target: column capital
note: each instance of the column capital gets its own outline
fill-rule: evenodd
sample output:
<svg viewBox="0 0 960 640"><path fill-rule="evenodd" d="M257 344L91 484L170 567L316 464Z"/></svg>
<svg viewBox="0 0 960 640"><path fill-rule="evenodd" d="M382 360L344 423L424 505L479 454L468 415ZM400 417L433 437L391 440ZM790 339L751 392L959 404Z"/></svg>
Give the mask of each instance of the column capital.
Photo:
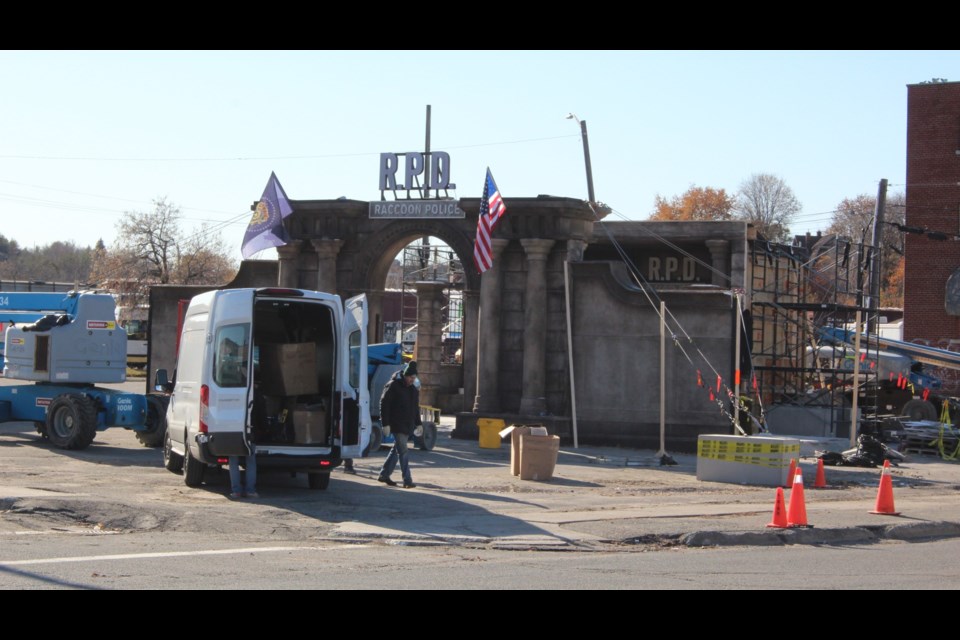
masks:
<svg viewBox="0 0 960 640"><path fill-rule="evenodd" d="M524 238L520 240L528 260L546 260L550 252L556 241L551 239L544 239Z"/></svg>
<svg viewBox="0 0 960 640"><path fill-rule="evenodd" d="M493 253L493 256L495 259L500 256L505 248L509 245L510 241L509 239L497 238L491 238L491 249Z"/></svg>
<svg viewBox="0 0 960 640"><path fill-rule="evenodd" d="M278 258L282 260L287 260L296 258L300 253L302 242L301 240L291 240L287 245L277 246Z"/></svg>
<svg viewBox="0 0 960 640"><path fill-rule="evenodd" d="M730 244L728 240L715 238L706 240L705 244L712 253L725 253L729 252Z"/></svg>
<svg viewBox="0 0 960 640"><path fill-rule="evenodd" d="M566 243L566 260L569 262L581 262L583 259L583 255L588 244L587 241L575 239L569 239Z"/></svg>
<svg viewBox="0 0 960 640"><path fill-rule="evenodd" d="M318 239L312 239L309 241L320 258L335 258L339 253L344 241L340 239L335 239L322 238Z"/></svg>
<svg viewBox="0 0 960 640"><path fill-rule="evenodd" d="M423 292L428 294L433 293L441 292L449 286L447 283L439 281L415 281L415 286L418 296Z"/></svg>

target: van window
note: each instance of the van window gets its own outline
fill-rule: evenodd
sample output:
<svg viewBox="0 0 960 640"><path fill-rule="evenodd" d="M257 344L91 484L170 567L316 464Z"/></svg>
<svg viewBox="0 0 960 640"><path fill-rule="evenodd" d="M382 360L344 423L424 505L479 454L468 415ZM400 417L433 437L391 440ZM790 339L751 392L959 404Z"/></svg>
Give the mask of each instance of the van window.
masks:
<svg viewBox="0 0 960 640"><path fill-rule="evenodd" d="M360 331L354 331L349 335L350 358L349 385L354 388L360 388L360 372L361 368L360 364L361 340L362 336Z"/></svg>
<svg viewBox="0 0 960 640"><path fill-rule="evenodd" d="M248 356L249 350L249 324L237 324L222 326L216 331L213 378L217 386L229 388L247 387Z"/></svg>

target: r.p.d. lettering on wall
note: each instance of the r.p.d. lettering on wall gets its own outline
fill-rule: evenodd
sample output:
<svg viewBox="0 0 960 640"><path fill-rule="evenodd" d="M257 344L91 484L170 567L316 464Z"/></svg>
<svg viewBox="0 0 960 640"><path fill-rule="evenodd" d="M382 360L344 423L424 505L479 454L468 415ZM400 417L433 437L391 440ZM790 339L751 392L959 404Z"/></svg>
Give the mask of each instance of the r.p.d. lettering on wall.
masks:
<svg viewBox="0 0 960 640"><path fill-rule="evenodd" d="M646 279L652 282L696 282L702 280L698 277L696 261L689 257L666 256L662 257L652 256L647 259Z"/></svg>

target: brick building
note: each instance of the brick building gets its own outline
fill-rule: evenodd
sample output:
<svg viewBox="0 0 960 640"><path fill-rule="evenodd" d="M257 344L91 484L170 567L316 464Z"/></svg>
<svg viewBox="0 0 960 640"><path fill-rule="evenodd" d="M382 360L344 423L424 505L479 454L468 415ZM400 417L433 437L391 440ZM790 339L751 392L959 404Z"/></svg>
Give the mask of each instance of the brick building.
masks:
<svg viewBox="0 0 960 640"><path fill-rule="evenodd" d="M933 239L917 233L907 233L905 239L904 336L906 340L925 339L935 345L960 338L960 242L953 238L953 234L960 234L960 82L934 82L908 86L906 221L906 225L949 234L949 240Z"/></svg>

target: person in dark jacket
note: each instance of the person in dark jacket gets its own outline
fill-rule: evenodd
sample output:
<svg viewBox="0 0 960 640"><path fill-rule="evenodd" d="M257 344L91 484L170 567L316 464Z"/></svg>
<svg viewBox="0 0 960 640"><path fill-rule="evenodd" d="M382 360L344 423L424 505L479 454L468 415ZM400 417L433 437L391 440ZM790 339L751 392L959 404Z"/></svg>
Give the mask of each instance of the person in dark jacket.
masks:
<svg viewBox="0 0 960 640"><path fill-rule="evenodd" d="M408 439L413 433L415 428L422 424L419 406L419 390L416 384L417 372L417 363L411 360L391 381L385 388L380 403L380 413L382 424L390 429L395 438L395 442L380 471L378 481L393 487L397 485L390 477L399 459L404 488L415 488L410 472L407 448Z"/></svg>

